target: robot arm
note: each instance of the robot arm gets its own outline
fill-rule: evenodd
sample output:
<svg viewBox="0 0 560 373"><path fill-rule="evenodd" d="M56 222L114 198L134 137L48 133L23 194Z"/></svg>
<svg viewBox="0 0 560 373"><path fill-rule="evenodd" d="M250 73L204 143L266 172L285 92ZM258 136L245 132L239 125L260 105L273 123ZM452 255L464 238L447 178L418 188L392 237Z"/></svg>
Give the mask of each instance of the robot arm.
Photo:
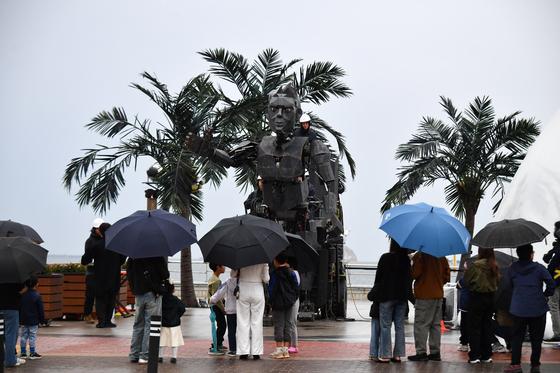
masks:
<svg viewBox="0 0 560 373"><path fill-rule="evenodd" d="M337 186L335 177L331 166L330 157L330 152L328 148L320 141L312 141L311 144L311 162L315 164L316 170L320 177L326 185L329 192L337 194Z"/></svg>
<svg viewBox="0 0 560 373"><path fill-rule="evenodd" d="M243 141L229 152L215 147L212 143L213 138L212 138L211 134L207 134L203 137L190 133L186 140L186 146L188 150L202 157L208 158L215 162L227 167L237 167L255 160L257 153L257 143L248 141Z"/></svg>

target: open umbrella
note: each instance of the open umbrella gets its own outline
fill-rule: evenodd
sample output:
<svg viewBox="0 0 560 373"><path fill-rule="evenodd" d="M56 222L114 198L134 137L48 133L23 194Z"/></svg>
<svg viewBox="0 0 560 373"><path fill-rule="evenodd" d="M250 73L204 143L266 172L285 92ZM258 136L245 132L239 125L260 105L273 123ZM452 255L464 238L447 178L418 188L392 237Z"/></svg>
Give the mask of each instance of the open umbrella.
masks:
<svg viewBox="0 0 560 373"><path fill-rule="evenodd" d="M475 235L472 241L473 245L480 247L493 248L512 248L528 244L542 241L550 232L537 223L519 218L521 219L507 219L496 222L489 223Z"/></svg>
<svg viewBox="0 0 560 373"><path fill-rule="evenodd" d="M26 237L0 237L0 283L22 283L28 279L33 273L41 271L45 269L47 256L48 251Z"/></svg>
<svg viewBox="0 0 560 373"><path fill-rule="evenodd" d="M223 219L200 239L198 243L206 262L213 262L237 269L247 266L263 263L269 263L282 251L287 247L289 243L281 226L273 221L251 215L244 215Z"/></svg>
<svg viewBox="0 0 560 373"><path fill-rule="evenodd" d="M296 259L297 263L297 268L299 272L303 273L308 272L312 272L316 271L318 264L319 256L318 252L303 239L300 235L288 233L285 233L286 237L287 237L290 244L285 251L287 255Z"/></svg>
<svg viewBox="0 0 560 373"><path fill-rule="evenodd" d="M31 227L27 225L10 220L0 221L0 237L27 237L31 239L35 243L39 244L44 242L38 233Z"/></svg>
<svg viewBox="0 0 560 373"><path fill-rule="evenodd" d="M152 257L171 256L188 246L196 241L196 228L194 224L181 216L161 210L140 210L127 217L119 220L106 231L105 242L105 248L135 259Z"/></svg>
<svg viewBox="0 0 560 373"><path fill-rule="evenodd" d="M384 213L379 228L385 232L398 243L401 247L425 252L436 257L441 257L449 255L467 253L470 237L469 233L463 224L444 209L423 203L407 204L394 207Z"/></svg>

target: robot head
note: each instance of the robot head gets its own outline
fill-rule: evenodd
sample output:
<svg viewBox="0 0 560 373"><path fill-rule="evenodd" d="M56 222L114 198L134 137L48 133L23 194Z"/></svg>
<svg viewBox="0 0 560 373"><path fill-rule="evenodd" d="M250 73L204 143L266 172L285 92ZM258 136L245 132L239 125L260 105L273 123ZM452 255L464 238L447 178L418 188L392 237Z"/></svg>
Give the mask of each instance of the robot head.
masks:
<svg viewBox="0 0 560 373"><path fill-rule="evenodd" d="M287 138L292 136L295 124L302 114L299 97L295 89L290 82L279 87L271 92L269 95L269 99L267 116L270 129L280 138Z"/></svg>

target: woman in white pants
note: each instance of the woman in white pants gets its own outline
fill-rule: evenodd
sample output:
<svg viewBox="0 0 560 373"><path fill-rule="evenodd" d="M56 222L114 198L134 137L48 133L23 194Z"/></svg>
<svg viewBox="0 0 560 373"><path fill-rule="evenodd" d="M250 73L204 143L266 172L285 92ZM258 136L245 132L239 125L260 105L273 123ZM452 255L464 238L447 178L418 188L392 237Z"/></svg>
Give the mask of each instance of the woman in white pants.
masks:
<svg viewBox="0 0 560 373"><path fill-rule="evenodd" d="M268 264L259 264L245 267L239 269L239 292L237 302L237 328L236 332L237 350L236 352L242 360L248 359L248 355L253 355L253 359L259 359L263 352L263 317L265 304L264 289L263 284L268 283L269 279L269 273Z"/></svg>

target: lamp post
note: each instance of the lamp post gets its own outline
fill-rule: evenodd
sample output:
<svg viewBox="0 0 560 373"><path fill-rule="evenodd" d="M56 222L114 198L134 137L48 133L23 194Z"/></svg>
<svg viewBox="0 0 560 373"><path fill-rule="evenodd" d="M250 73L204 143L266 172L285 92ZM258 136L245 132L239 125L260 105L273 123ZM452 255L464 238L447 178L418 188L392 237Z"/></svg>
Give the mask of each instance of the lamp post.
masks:
<svg viewBox="0 0 560 373"><path fill-rule="evenodd" d="M150 188L145 190L145 196L147 200L147 210L153 210L157 209L157 190L153 189L154 188ZM156 167L152 166L146 172L148 179L148 181L153 180L157 175L159 170Z"/></svg>

